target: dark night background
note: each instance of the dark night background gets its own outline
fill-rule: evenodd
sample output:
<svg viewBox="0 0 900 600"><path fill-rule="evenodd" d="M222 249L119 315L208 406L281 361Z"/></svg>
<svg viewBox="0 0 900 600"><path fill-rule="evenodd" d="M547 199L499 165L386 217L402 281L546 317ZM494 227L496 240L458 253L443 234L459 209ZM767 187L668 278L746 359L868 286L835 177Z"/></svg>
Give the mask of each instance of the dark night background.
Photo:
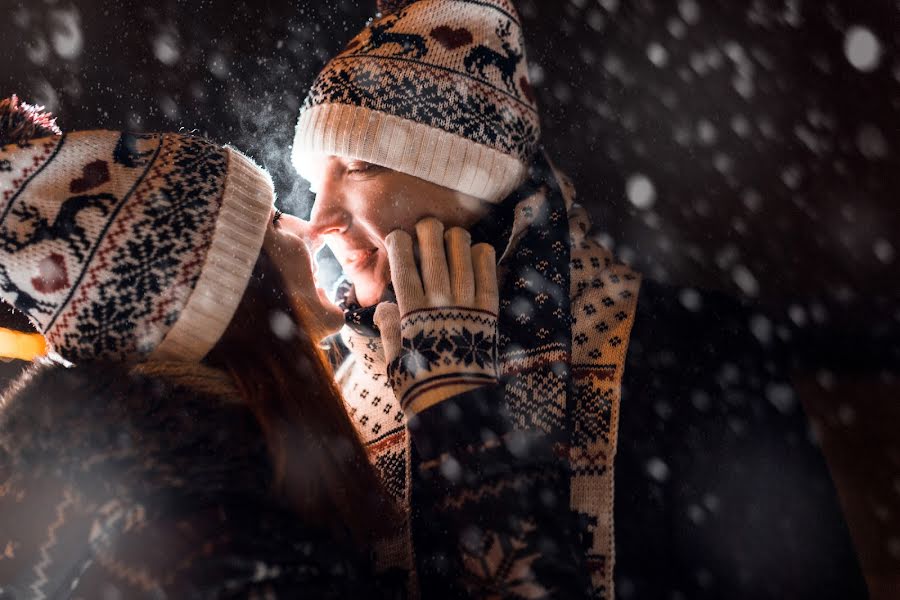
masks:
<svg viewBox="0 0 900 600"><path fill-rule="evenodd" d="M719 288L759 303L774 319L756 318L753 330L763 337L773 331L793 344L797 365L795 382L830 460L875 597L900 594L900 450L894 430L899 419L897 365L900 360L900 235L900 6L892 0L684 0L663 3L649 0L520 0L533 83L539 93L545 144L555 161L572 176L604 242L648 276L690 287ZM99 128L155 131L185 128L243 149L272 172L282 206L305 217L312 199L289 165L289 149L298 108L318 69L375 13L374 0L329 2L259 0L255 2L0 1L0 96L15 92L54 111L63 130ZM0 307L0 326L27 326L9 311Z"/></svg>

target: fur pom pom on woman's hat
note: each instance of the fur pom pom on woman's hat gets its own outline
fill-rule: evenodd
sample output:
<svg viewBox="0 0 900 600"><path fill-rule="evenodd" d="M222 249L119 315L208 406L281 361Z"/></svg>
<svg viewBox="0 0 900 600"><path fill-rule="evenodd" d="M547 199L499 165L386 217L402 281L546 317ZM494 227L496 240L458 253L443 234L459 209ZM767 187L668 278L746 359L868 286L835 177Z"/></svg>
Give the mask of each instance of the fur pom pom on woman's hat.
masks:
<svg viewBox="0 0 900 600"><path fill-rule="evenodd" d="M332 155L363 160L418 177L490 202L499 202L523 181L539 140L540 129L534 92L530 84L520 19L510 0L485 0L477 2L462 0L379 0L381 14L348 43L345 49L330 61L316 79L300 111L292 154L294 164L301 176L312 181L315 156Z"/></svg>
<svg viewBox="0 0 900 600"><path fill-rule="evenodd" d="M199 361L222 336L237 307L259 255L274 200L273 185L267 173L238 151L197 137L175 134L138 134L110 131L86 131L61 134L50 117L12 97L0 106L0 139L7 143L0 148L0 298L21 310L46 337L52 351L73 362L95 359L138 361L149 357Z"/></svg>
<svg viewBox="0 0 900 600"><path fill-rule="evenodd" d="M44 112L44 107L20 102L17 96L14 94L8 98L0 100L0 146L5 146L11 144L25 144L28 140L38 137L61 135L62 133L56 123L56 119L48 112Z"/></svg>

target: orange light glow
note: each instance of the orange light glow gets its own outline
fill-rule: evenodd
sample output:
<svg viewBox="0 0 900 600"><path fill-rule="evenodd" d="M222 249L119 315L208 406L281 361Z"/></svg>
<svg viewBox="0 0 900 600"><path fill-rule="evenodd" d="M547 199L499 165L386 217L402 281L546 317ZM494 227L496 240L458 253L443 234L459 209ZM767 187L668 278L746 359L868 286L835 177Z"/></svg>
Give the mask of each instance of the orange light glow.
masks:
<svg viewBox="0 0 900 600"><path fill-rule="evenodd" d="M32 334L1 328L0 329L0 359L17 359L29 361L45 355L47 351L46 342L43 336L39 334Z"/></svg>

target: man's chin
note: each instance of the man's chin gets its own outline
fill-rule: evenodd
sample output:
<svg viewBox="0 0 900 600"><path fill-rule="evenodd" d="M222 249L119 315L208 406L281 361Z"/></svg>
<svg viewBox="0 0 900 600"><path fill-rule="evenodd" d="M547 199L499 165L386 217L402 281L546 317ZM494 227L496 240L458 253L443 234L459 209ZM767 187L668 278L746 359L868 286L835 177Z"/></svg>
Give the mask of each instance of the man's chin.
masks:
<svg viewBox="0 0 900 600"><path fill-rule="evenodd" d="M354 288L356 300L360 307L367 307L374 306L383 301L393 299L393 294L388 292L387 286L366 286L361 288L358 284L354 284Z"/></svg>

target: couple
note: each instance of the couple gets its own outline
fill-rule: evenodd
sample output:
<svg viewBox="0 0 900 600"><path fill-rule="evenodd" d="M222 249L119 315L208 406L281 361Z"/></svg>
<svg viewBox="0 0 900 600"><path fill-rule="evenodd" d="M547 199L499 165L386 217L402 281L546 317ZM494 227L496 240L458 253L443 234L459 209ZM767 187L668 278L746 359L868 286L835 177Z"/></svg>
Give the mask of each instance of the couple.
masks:
<svg viewBox="0 0 900 600"><path fill-rule="evenodd" d="M116 594L123 596L344 596L361 591L384 596L567 597L860 597L865 591L827 471L796 404L768 402L767 393L789 394L774 353L748 333L748 313L734 303L711 293L683 304L677 291L642 279L593 241L571 186L538 151L538 122L517 15L507 0L393 2L321 72L300 112L293 162L318 195L309 224L272 211L271 183L240 153L189 137L98 132L42 137L3 150L0 282L3 296L29 315L73 368L39 367L6 395L0 416L2 504L0 583L12 597ZM337 311L312 288L312 263L304 239L328 242L348 275ZM340 326L350 355L333 379L315 344Z"/></svg>

